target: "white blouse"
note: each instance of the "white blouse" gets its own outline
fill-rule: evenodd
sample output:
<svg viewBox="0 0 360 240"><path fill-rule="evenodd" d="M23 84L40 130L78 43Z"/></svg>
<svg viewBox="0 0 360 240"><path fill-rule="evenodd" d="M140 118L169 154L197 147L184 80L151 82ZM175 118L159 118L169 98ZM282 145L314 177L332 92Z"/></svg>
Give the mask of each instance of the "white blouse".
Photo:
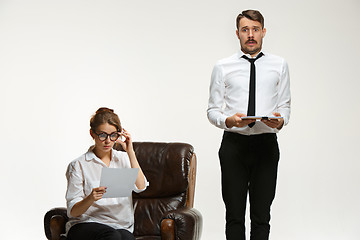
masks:
<svg viewBox="0 0 360 240"><path fill-rule="evenodd" d="M67 207L67 214L70 218L66 225L66 233L74 225L78 223L89 222L95 222L105 224L116 229L125 229L133 233L134 225L134 210L132 200L132 196L128 197L114 198L103 198L93 203L85 213L78 217L73 217L70 213L73 206L91 193L93 188L99 187L102 168L107 167L93 152L93 147L89 147L91 148L84 154L70 163L66 172L66 176L68 183L66 195ZM109 168L131 168L129 157L126 152L118 151L113 149ZM135 192L140 192L144 191L149 184L145 177L146 187L140 190L134 185Z"/></svg>

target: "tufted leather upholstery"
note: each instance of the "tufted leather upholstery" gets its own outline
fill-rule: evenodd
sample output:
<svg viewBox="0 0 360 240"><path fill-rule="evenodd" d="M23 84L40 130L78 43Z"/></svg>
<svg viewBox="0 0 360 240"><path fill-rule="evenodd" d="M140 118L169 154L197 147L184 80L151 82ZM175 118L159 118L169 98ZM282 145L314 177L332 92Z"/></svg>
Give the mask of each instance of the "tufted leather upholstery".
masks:
<svg viewBox="0 0 360 240"><path fill-rule="evenodd" d="M133 199L135 210L135 221L134 234L137 240L196 240L200 238L202 227L202 219L201 215L197 210L193 208L196 171L196 157L192 146L184 143L165 143L143 142L134 142L134 148L140 165L150 184L144 192L137 194L133 192ZM44 220L45 233L48 239L56 240L61 239L59 235L65 231L65 224L68 219L65 208L54 208L46 213ZM116 144L113 148L120 150L121 146Z"/></svg>

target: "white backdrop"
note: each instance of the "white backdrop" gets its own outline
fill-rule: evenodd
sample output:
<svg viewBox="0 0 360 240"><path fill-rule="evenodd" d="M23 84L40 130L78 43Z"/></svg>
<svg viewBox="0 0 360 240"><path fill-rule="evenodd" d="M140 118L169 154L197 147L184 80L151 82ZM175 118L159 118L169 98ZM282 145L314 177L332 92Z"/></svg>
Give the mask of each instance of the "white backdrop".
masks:
<svg viewBox="0 0 360 240"><path fill-rule="evenodd" d="M223 132L207 122L206 113L210 75L215 62L236 52L239 46L235 33L235 18L241 10L251 8L260 10L263 14L268 32L264 41L264 50L285 57L290 66L292 99L292 114L289 125L278 135L281 150L277 194L273 205L271 238L278 240L358 240L360 204L359 181L359 127L360 107L358 66L360 34L359 0L344 0L336 2L308 0L300 1L251 1L140 0L134 1L56 0L0 0L0 37L1 175L1 239L45 239L43 228L43 215L52 207L65 206L64 196L66 187L65 172L67 164L85 151L92 142L88 133L90 117L98 107L106 106L115 109L127 129L136 141L174 141L192 143L198 156L198 167L195 206L204 216L203 240L224 240L224 209L221 197L219 164L217 154Z"/></svg>

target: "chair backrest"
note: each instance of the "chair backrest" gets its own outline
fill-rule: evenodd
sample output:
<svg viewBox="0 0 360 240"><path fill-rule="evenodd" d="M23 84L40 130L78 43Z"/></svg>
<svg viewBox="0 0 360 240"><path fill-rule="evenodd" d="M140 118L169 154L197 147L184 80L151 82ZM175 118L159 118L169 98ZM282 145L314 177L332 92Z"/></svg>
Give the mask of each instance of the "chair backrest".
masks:
<svg viewBox="0 0 360 240"><path fill-rule="evenodd" d="M184 143L163 143L141 142L134 142L134 149L140 165L150 185L144 192L138 194L134 193L133 198L135 209L135 225L134 234L137 236L149 235L160 236L160 223L163 215L168 211L184 207L193 207L196 170L196 157L192 146ZM114 149L120 149L120 145L115 145Z"/></svg>

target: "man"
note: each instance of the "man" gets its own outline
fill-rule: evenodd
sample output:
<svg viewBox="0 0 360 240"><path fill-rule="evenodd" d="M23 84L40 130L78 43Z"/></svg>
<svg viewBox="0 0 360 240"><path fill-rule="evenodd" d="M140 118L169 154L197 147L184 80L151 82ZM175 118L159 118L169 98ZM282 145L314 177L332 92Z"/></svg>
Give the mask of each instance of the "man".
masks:
<svg viewBox="0 0 360 240"><path fill-rule="evenodd" d="M260 12L255 10L247 10L238 15L236 22L236 35L240 41L241 51L227 58L218 61L214 67L211 78L210 93L207 113L209 121L216 126L225 130L219 152L222 178L222 194L226 209L226 239L231 240L245 240L245 213L247 196L249 192L251 228L250 240L264 240L269 238L270 224L270 209L275 193L279 152L276 133L289 122L290 110L290 88L288 66L284 59L261 51L263 39L266 33L264 26L264 19ZM247 116L257 116L266 117L260 120L243 118Z"/></svg>

